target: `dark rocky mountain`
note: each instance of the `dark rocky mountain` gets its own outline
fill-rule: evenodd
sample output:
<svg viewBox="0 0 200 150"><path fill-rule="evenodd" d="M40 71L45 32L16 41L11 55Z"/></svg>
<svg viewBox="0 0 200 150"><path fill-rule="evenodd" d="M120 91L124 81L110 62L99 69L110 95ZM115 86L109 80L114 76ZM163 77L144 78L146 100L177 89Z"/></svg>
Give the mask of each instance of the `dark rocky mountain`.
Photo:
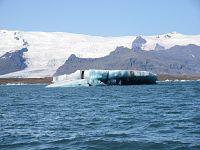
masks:
<svg viewBox="0 0 200 150"><path fill-rule="evenodd" d="M0 57L0 75L1 75L13 72L22 70L26 68L28 66L25 63L25 58L23 56L25 51L26 52L29 50L26 48L21 48L23 49L12 52L8 52L4 54L4 55Z"/></svg>
<svg viewBox="0 0 200 150"><path fill-rule="evenodd" d="M107 56L99 58L79 58L72 54L61 67L59 67L54 75L59 75L73 73L78 69L82 70L87 69L129 69L144 70L153 72L159 74L183 75L200 75L200 68L199 64L200 60L200 46L190 44L186 46L175 46L169 49L165 49L164 48L157 46L163 50L158 50L144 51L140 49L135 49L134 45L132 49L124 47L120 47L116 48L116 50L112 52ZM145 43L140 37L139 43Z"/></svg>
<svg viewBox="0 0 200 150"><path fill-rule="evenodd" d="M135 40L133 41L132 45L132 49L137 52L137 51L141 51L143 47L143 46L147 41L143 38L141 36L137 36Z"/></svg>

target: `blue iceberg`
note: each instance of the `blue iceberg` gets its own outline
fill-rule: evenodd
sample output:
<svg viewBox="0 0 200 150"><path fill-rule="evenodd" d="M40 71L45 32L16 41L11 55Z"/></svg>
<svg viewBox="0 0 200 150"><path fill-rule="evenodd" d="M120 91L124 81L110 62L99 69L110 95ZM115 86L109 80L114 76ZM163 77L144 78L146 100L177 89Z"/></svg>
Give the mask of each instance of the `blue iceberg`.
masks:
<svg viewBox="0 0 200 150"><path fill-rule="evenodd" d="M68 75L64 75L53 77L53 83L47 86L48 87L70 87L83 86L87 86L114 85L126 85L145 84L156 84L157 76L157 75L147 71L127 70L98 70L93 69L89 70L77 70L77 71L73 73Z"/></svg>

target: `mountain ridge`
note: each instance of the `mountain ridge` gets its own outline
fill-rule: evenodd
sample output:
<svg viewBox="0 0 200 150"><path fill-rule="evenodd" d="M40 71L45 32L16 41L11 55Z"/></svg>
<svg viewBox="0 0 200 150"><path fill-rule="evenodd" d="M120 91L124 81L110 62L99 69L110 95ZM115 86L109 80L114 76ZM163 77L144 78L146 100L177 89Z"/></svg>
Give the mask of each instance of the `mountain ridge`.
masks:
<svg viewBox="0 0 200 150"><path fill-rule="evenodd" d="M58 32L36 32L16 31L0 30L0 57L4 55L8 52L12 53L17 50L21 50L23 48L27 48L28 50L23 56L27 67L19 71L7 74L2 76L13 77L45 77L52 76L60 66L64 64L71 54L75 54L77 56L81 58L97 58L107 56L119 46L123 46L125 47L132 48L134 44L133 43L137 38L141 37L145 42L141 43L136 41L136 46L139 50L143 50L147 51L152 50L161 50L168 49L176 45L182 45L180 46L191 44L200 45L200 35L184 35L179 33L173 32L160 35L146 36L132 36L110 37L94 36L79 34L68 33Z"/></svg>
<svg viewBox="0 0 200 150"><path fill-rule="evenodd" d="M58 75L69 74L75 72L76 70L99 69L113 70L111 69L120 70L139 70L150 71L158 74L181 75L200 75L200 68L198 65L200 61L200 46L190 44L186 46L175 46L169 49L161 50L157 51L151 50L153 51L135 51L131 49L124 47L117 47L115 51L112 52L108 55L104 57L98 58L79 58L72 54L66 62L61 66L58 69L54 75L56 76Z"/></svg>

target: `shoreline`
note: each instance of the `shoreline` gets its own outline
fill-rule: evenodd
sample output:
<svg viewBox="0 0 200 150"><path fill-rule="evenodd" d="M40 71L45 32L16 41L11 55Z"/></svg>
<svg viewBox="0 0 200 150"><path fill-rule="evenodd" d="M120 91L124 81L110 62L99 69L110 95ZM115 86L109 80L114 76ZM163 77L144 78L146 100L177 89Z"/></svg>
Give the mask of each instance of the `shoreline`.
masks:
<svg viewBox="0 0 200 150"><path fill-rule="evenodd" d="M174 81L175 80L199 80L200 78L200 76L194 76L196 75L192 76L193 75L189 76L191 75L171 75L165 74L162 74L158 75L158 81L163 81L170 80Z"/></svg>
<svg viewBox="0 0 200 150"><path fill-rule="evenodd" d="M48 84L52 83L53 78L51 77L47 77L43 78L0 78L0 85L5 84Z"/></svg>
<svg viewBox="0 0 200 150"><path fill-rule="evenodd" d="M0 78L0 85L7 84L51 84L53 79L53 77L46 77L44 78ZM162 75L158 75L158 80L156 81L160 81L173 80L171 81L178 80L199 80L200 78L200 76L196 76L180 75L181 76L172 75L160 74Z"/></svg>

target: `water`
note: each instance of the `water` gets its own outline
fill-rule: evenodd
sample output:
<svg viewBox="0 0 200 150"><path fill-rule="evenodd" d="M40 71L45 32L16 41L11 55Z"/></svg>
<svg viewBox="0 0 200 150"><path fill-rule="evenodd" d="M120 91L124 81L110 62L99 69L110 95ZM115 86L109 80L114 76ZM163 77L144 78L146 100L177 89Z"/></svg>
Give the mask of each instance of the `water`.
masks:
<svg viewBox="0 0 200 150"><path fill-rule="evenodd" d="M0 150L54 150L63 149L80 150L84 149L93 150L133 150L131 149L148 150L162 149L171 150L200 150L200 82L168 82L155 85L116 86L100 87L74 88L47 88L43 85L0 86Z"/></svg>

